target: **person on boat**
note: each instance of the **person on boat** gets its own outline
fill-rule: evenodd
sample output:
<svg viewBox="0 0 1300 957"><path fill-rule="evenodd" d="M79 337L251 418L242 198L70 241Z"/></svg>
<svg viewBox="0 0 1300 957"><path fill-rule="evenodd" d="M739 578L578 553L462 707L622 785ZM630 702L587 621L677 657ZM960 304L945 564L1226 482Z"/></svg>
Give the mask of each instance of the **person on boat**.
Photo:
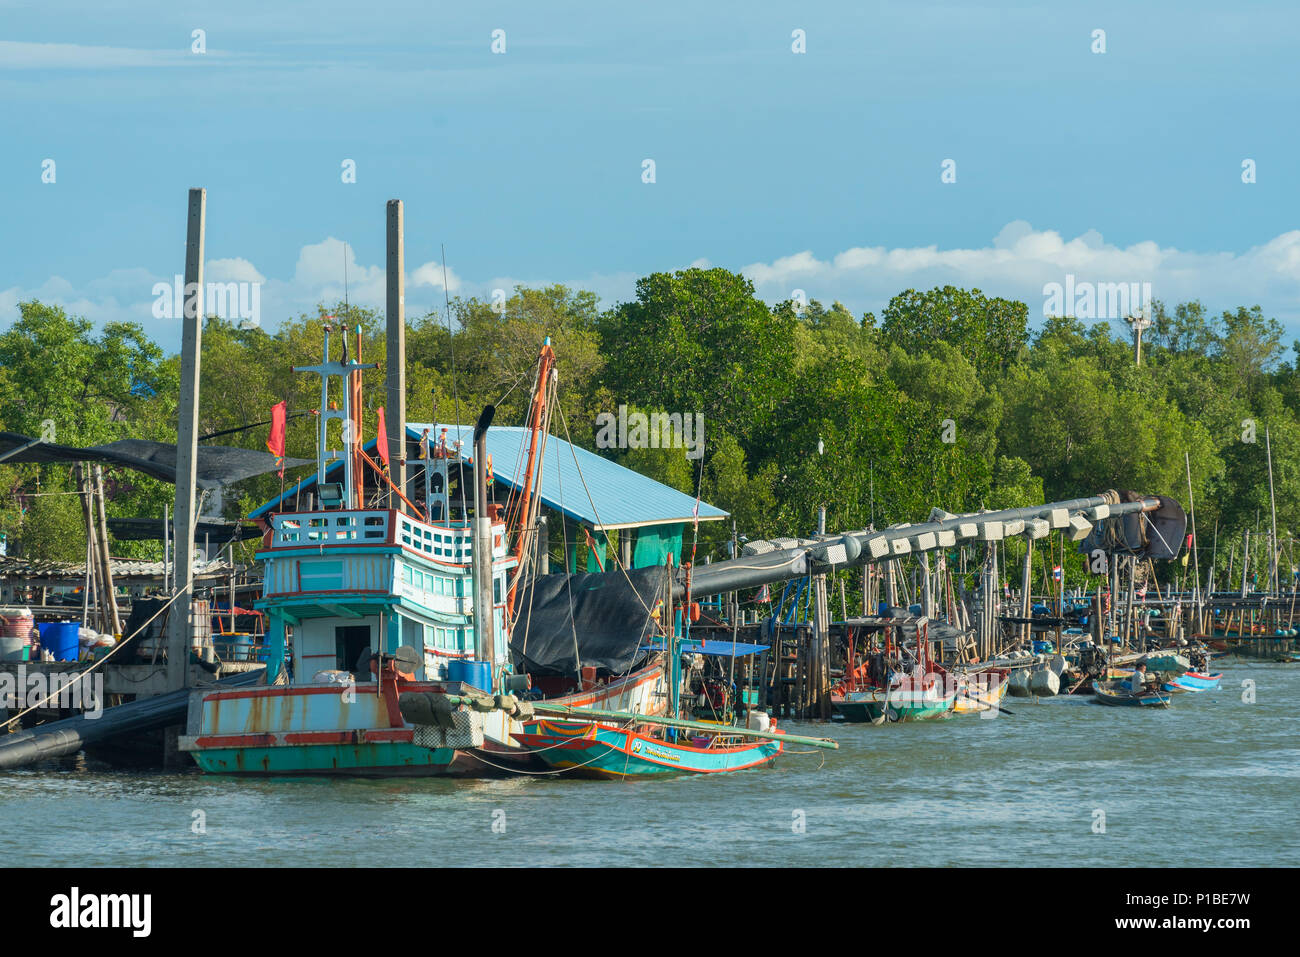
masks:
<svg viewBox="0 0 1300 957"><path fill-rule="evenodd" d="M1132 693L1137 694L1141 693L1145 688L1146 673L1147 665L1146 661L1138 661L1130 678L1130 689Z"/></svg>

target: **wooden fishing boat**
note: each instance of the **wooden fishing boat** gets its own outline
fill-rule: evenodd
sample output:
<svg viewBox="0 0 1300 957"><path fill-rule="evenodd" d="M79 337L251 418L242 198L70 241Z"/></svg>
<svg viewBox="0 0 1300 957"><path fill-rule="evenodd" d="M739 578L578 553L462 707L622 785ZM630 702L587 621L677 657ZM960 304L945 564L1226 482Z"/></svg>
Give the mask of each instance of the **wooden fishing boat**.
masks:
<svg viewBox="0 0 1300 957"><path fill-rule="evenodd" d="M846 721L880 723L924 720L944 717L953 711L957 695L956 688L948 689L937 675L930 675L928 685L923 678L919 683L910 676L904 676L888 689L871 689L848 692L840 698L832 697L833 705Z"/></svg>
<svg viewBox="0 0 1300 957"><path fill-rule="evenodd" d="M1097 703L1110 706L1153 707L1169 707L1171 693L1148 689L1136 694L1119 683L1095 681L1094 686L1094 699Z"/></svg>
<svg viewBox="0 0 1300 957"><path fill-rule="evenodd" d="M1196 692L1219 689L1223 673L1208 674L1189 671L1166 682L1162 686L1165 691L1177 693Z"/></svg>
<svg viewBox="0 0 1300 957"><path fill-rule="evenodd" d="M674 735L677 729L642 730L563 720L542 720L528 725L526 732L515 734L515 739L535 754L548 766L581 777L622 779L730 772L770 766L785 747L780 740L748 740L720 729L716 732L685 732Z"/></svg>
<svg viewBox="0 0 1300 957"><path fill-rule="evenodd" d="M952 713L958 694L958 681L933 662L929 654L928 619L921 617L914 619L880 620L864 620L880 626L885 635L883 653L876 654L880 668L876 681L871 680L870 670L865 664L852 668L832 691L831 701L836 713L849 722L875 724L923 720L945 717ZM912 631L914 640L910 660L902 640L905 628ZM897 643L890 637L893 632L899 632ZM850 661L855 656L850 648Z"/></svg>
<svg viewBox="0 0 1300 957"><path fill-rule="evenodd" d="M413 504L355 441L342 456L331 451L326 427L333 418L358 437L361 433L360 373L370 367L355 360L330 361L328 331L321 365L299 369L322 376L315 487L310 509L272 513L258 558L265 563L263 596L255 605L266 617L267 686L194 693L187 730L178 743L205 772L274 775L494 775L508 770L498 758L523 751L511 736L524 727L503 710L478 711L461 704L443 727L422 730L403 718L398 700L408 692L461 696L470 688L486 694L501 692L512 675L508 652L512 574L520 564L520 540L511 547L501 507L488 501L483 516L452 512L451 467L461 474L461 453L443 440L426 451L441 491L439 502L427 490L423 510ZM630 674L598 680L593 675L557 697L560 704L660 713L667 683L664 655L651 655ZM364 507L363 464L402 507ZM486 483L486 420L476 432L475 484ZM329 379L341 379L342 409L330 407ZM538 382L551 381L544 364ZM541 361L554 359L548 343Z"/></svg>

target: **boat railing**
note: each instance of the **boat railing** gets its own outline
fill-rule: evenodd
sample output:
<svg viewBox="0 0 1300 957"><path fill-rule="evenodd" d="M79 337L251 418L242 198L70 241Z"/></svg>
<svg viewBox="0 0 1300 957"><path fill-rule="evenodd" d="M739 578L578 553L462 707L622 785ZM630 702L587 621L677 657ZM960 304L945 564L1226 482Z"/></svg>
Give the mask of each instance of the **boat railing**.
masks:
<svg viewBox="0 0 1300 957"><path fill-rule="evenodd" d="M283 513L271 517L272 533L271 548L308 545L359 543L385 543L389 541L389 532L392 512L385 510L342 510L296 513Z"/></svg>
<svg viewBox="0 0 1300 957"><path fill-rule="evenodd" d="M298 512L276 514L269 519L272 529L271 548L297 547L333 544L394 544L406 547L444 563L466 564L471 561L473 539L472 530L467 526L434 525L413 518L399 511L381 509ZM504 524L493 524L493 557L502 559L507 553Z"/></svg>

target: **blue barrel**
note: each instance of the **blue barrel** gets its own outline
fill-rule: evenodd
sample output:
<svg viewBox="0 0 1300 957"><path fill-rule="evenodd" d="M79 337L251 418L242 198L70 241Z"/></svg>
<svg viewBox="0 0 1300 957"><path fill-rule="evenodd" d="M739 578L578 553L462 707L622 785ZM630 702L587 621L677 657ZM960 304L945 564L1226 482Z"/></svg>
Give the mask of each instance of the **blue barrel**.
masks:
<svg viewBox="0 0 1300 957"><path fill-rule="evenodd" d="M491 665L487 662L468 659L452 659L447 665L447 681L461 682L483 691L492 691Z"/></svg>
<svg viewBox="0 0 1300 957"><path fill-rule="evenodd" d="M42 623L38 626L40 635L41 649L49 651L56 661L77 661L79 657L79 623L74 621Z"/></svg>
<svg viewBox="0 0 1300 957"><path fill-rule="evenodd" d="M1053 644L1051 641L1034 640L1032 643L1033 654L1051 653L1054 651Z"/></svg>

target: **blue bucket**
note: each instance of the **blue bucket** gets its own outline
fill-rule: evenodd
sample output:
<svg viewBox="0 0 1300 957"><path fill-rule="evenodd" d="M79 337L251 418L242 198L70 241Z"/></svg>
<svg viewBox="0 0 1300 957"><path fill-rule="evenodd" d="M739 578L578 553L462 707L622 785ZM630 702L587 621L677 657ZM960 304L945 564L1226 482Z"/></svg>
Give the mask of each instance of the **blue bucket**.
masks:
<svg viewBox="0 0 1300 957"><path fill-rule="evenodd" d="M74 621L43 623L38 625L40 636L41 649L49 651L56 661L77 661L79 657L79 623Z"/></svg>
<svg viewBox="0 0 1300 957"><path fill-rule="evenodd" d="M452 659L447 665L447 681L461 682L483 691L492 691L491 665L487 662L467 659Z"/></svg>

